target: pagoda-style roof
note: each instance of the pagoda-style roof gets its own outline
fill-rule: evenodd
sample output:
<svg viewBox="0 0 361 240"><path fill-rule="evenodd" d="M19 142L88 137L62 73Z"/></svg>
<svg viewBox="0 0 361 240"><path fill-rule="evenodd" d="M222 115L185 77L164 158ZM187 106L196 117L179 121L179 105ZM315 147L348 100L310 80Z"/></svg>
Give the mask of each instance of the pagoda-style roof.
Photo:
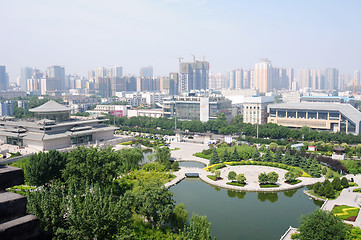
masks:
<svg viewBox="0 0 361 240"><path fill-rule="evenodd" d="M345 148L341 147L334 147L333 150L336 151L340 151L338 152L345 151Z"/></svg>
<svg viewBox="0 0 361 240"><path fill-rule="evenodd" d="M40 106L29 110L30 112L39 113L54 112L52 113L58 112L71 111L71 109L67 107L52 100L50 100L44 104Z"/></svg>

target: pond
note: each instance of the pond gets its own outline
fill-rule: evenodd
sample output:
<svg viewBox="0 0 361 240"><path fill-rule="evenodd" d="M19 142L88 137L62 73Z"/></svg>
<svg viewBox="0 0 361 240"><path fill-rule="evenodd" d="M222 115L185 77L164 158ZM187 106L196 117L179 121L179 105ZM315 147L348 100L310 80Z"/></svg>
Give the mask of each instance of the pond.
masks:
<svg viewBox="0 0 361 240"><path fill-rule="evenodd" d="M202 163L193 161L179 161L179 166L184 167L189 167L204 168L206 165Z"/></svg>
<svg viewBox="0 0 361 240"><path fill-rule="evenodd" d="M212 224L211 232L213 237L215 237L219 240L278 240L285 232L289 226L297 227L299 218L302 214L306 214L312 212L322 205L322 202L311 200L303 193L304 188L284 192L274 193L270 193L240 192L214 187L203 182L199 178L193 179L187 178L169 190L174 193L174 198L178 204L183 202L190 214L195 213L202 215L207 215L208 219Z"/></svg>

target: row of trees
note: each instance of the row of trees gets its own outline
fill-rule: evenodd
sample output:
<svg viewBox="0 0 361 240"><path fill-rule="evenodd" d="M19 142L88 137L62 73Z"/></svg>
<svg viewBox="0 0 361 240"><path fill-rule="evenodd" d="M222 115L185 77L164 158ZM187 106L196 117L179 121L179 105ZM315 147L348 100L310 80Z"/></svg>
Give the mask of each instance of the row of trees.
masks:
<svg viewBox="0 0 361 240"><path fill-rule="evenodd" d="M88 184L92 185L97 182L105 187L112 183L113 179L120 175L132 170L138 169L139 165L143 159L143 155L141 149L129 149L125 148L118 151L114 151L109 147L101 149L97 147L86 148L82 146L65 153L61 153L55 150L51 150L47 153L43 152L31 155L27 165L24 166L25 175L25 179L28 184L38 186L46 184L51 180L59 180L65 182L69 185L72 183L78 183L82 185Z"/></svg>
<svg viewBox="0 0 361 240"><path fill-rule="evenodd" d="M317 162L316 157L311 155L308 159L306 156L302 156L299 151L296 151L294 155L291 155L291 153L289 150L285 151L285 152L284 156L279 148L274 153L269 149L268 148L264 154L261 157L259 152L257 150L254 154L252 158L254 161L273 162L283 163L284 164L302 168L304 170L312 176L315 177L320 177L322 169L321 165Z"/></svg>
<svg viewBox="0 0 361 240"><path fill-rule="evenodd" d="M346 177L343 177L340 181L340 178L336 177L335 177L331 183L327 178L322 184L319 182L315 183L312 188L315 193L321 196L325 196L327 198L335 198L335 196L336 192L348 187L349 187L348 181Z"/></svg>
<svg viewBox="0 0 361 240"><path fill-rule="evenodd" d="M275 172L269 172L268 174L266 173L260 173L258 177L259 183L262 184L274 184L278 181L279 175Z"/></svg>
<svg viewBox="0 0 361 240"><path fill-rule="evenodd" d="M303 169L308 172L311 176L316 177L320 177L322 168L320 164L316 160L315 156L303 156L298 151L294 152L294 155L291 155L291 151L287 150L284 155L278 147L274 154L270 149L266 150L262 157L260 152L254 148L252 148L251 154L253 151L252 160L256 161L265 162L272 162L281 163L292 166L299 167ZM238 161L243 160L239 156L239 154L236 147L233 148L233 151L231 150L231 154L227 149L232 149L232 148L225 147L221 156L218 152L215 146L212 151L212 154L210 158L210 164L214 164L222 162Z"/></svg>
<svg viewBox="0 0 361 240"><path fill-rule="evenodd" d="M244 174L240 173L241 174L236 174L236 172L232 171L230 171L228 175L228 179L234 181L235 179L238 183L243 184L245 184L246 178Z"/></svg>

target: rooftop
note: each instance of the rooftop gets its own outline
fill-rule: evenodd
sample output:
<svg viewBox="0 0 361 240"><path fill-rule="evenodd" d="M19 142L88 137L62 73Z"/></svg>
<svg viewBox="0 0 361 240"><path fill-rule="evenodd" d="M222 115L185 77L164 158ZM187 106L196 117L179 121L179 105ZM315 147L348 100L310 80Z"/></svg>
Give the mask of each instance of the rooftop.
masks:
<svg viewBox="0 0 361 240"><path fill-rule="evenodd" d="M331 111L338 111L340 112L355 123L357 123L361 121L361 112L359 111L350 104L346 103L335 103L329 104L331 103L315 102L304 102L298 103L286 103L272 104L268 105L268 109L273 108L281 109L300 110Z"/></svg>
<svg viewBox="0 0 361 240"><path fill-rule="evenodd" d="M54 112L59 112L70 111L71 109L67 107L52 100L50 100L44 104L40 106L29 110L31 112L37 113Z"/></svg>

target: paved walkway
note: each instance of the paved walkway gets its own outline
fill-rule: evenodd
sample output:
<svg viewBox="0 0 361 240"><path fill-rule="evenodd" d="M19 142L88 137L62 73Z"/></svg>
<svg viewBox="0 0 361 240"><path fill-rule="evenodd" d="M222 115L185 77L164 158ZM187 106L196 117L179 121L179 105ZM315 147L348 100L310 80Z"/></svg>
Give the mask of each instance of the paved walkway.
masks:
<svg viewBox="0 0 361 240"><path fill-rule="evenodd" d="M213 174L200 168L190 168L182 167L180 171L173 173L177 177L165 185L167 187L173 186L185 178L185 173L198 173L201 180L211 185L218 186L223 188L241 191L282 191L294 189L313 184L324 180L324 178L306 178L300 177L299 179L303 182L293 185L291 185L284 183L284 176L287 170L267 166L247 165L240 166L228 166L225 168L220 169L223 180L213 181L206 176ZM193 156L193 154L209 148L206 144L201 144L181 142L182 143L172 143L170 147L173 148L180 148L179 150L171 152L172 157L179 161L194 161L203 163L207 165L209 164L209 160ZM279 174L278 188L259 188L258 175L264 172L268 173L273 171ZM247 184L243 187L228 185L225 183L229 182L228 177L228 173L234 170L237 174L241 173L245 174Z"/></svg>
<svg viewBox="0 0 361 240"><path fill-rule="evenodd" d="M356 187L350 187L346 189L343 189L338 198L334 200L328 200L326 204L324 205L323 209L326 210L331 211L335 205L346 205L354 207L360 207L361 203L361 193L357 193L353 192L353 189L361 187L361 174L357 175L352 175L350 174L345 176L349 179L353 178L355 182L360 186ZM346 223L351 224L358 227L361 227L361 211L360 211L357 217L355 222L345 221Z"/></svg>
<svg viewBox="0 0 361 240"><path fill-rule="evenodd" d="M175 151L171 151L171 156L177 160L178 161L193 161L200 162L208 166L209 162L210 161L206 159L193 156L194 153L200 152L206 149L208 149L208 145L206 144L200 144L185 142L181 142L179 143L171 143L170 146L171 149L177 148L181 148L180 149Z"/></svg>

